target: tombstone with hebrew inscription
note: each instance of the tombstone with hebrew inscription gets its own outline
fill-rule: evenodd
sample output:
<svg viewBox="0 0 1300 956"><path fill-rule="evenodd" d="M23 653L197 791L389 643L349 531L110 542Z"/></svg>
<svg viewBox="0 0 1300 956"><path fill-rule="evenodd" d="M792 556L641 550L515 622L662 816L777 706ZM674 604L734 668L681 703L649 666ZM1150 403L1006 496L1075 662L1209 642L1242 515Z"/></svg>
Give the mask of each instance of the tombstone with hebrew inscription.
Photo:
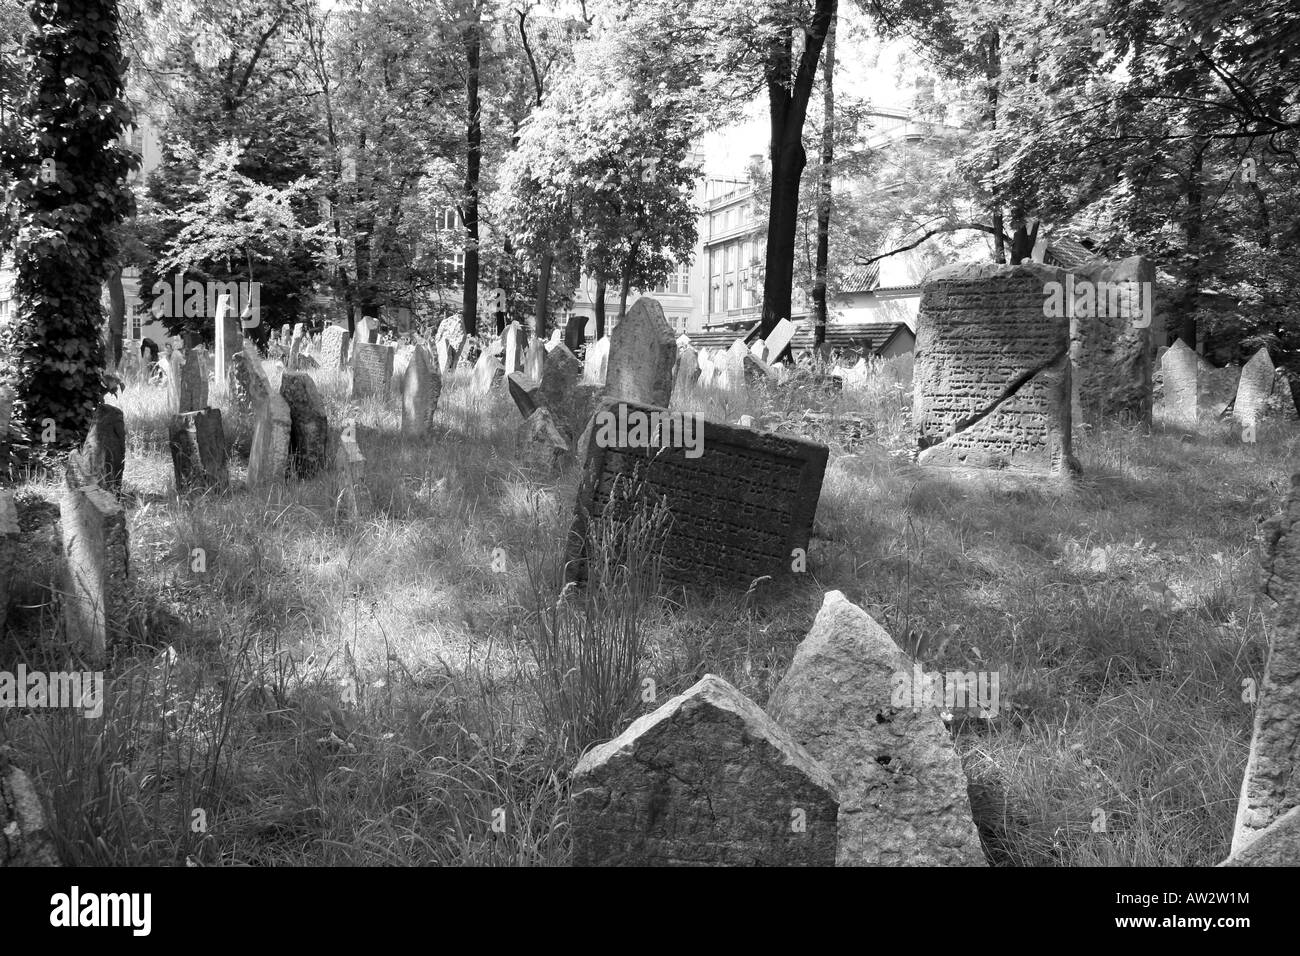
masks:
<svg viewBox="0 0 1300 956"><path fill-rule="evenodd" d="M1067 474L1079 470L1071 446L1070 328L1068 316L1045 316L1043 302L1052 283L1065 283L1064 271L1032 262L1013 266L988 264L947 266L930 273L924 282L917 328L914 420L917 424L920 453L917 462L927 465L1002 469L1033 473Z"/></svg>
<svg viewBox="0 0 1300 956"><path fill-rule="evenodd" d="M351 398L358 399L374 395L384 399L388 396L394 368L394 348L391 346L358 341L353 344L352 353L353 368Z"/></svg>
<svg viewBox="0 0 1300 956"><path fill-rule="evenodd" d="M662 573L666 580L687 584L749 588L758 578L782 576L802 569L828 457L827 446L792 437L706 421L700 416L631 403L608 401L601 404L586 435L586 455L570 547L573 576L581 577L589 522L602 516L608 508L620 509L639 498L664 502L673 519L663 549Z"/></svg>
<svg viewBox="0 0 1300 956"><path fill-rule="evenodd" d="M322 333L320 356L320 364L323 369L337 370L346 366L348 358L349 342L350 337L347 329L334 325L328 325Z"/></svg>

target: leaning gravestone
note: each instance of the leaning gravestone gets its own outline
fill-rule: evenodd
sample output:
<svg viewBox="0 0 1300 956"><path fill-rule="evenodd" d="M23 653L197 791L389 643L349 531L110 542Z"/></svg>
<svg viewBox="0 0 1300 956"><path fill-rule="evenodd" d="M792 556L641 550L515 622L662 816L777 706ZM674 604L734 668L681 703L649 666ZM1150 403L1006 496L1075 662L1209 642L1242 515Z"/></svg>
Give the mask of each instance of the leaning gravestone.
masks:
<svg viewBox="0 0 1300 956"><path fill-rule="evenodd" d="M124 471L126 450L124 414L120 408L102 402L97 410L81 450L81 461L85 463L86 473L80 476L79 484L95 483L116 494L121 494Z"/></svg>
<svg viewBox="0 0 1300 956"><path fill-rule="evenodd" d="M245 340L241 349L232 358L230 383L234 400L242 409L258 408L271 392L270 384L263 368L261 359L256 347L251 341Z"/></svg>
<svg viewBox="0 0 1300 956"><path fill-rule="evenodd" d="M571 823L575 866L830 866L835 860L836 794L829 773L760 708L720 677L707 675L690 689L634 722L618 737L585 753L573 772Z"/></svg>
<svg viewBox="0 0 1300 956"><path fill-rule="evenodd" d="M1254 427L1273 393L1276 376L1276 370L1267 349L1261 348L1246 364L1242 369L1238 383L1233 409L1233 418L1236 423L1244 427Z"/></svg>
<svg viewBox="0 0 1300 956"><path fill-rule="evenodd" d="M1154 307L1155 272L1152 263L1140 255L1114 262L1100 261L1070 269L1074 281L1067 281L1061 305L1072 294L1074 307L1069 309L1072 400L1077 420L1095 421L1100 418L1121 415L1149 424L1152 410L1152 367L1153 349L1150 329Z"/></svg>
<svg viewBox="0 0 1300 956"><path fill-rule="evenodd" d="M914 420L918 430L921 464L1006 469L1029 472L1062 474L1079 470L1071 446L1070 338L1068 317L1044 317L1044 295L1049 283L1064 283L1064 271L1034 263L1009 266L990 264L949 266L930 273L923 284L916 339Z"/></svg>
<svg viewBox="0 0 1300 956"><path fill-rule="evenodd" d="M53 838L46 825L40 799L28 775L14 764L12 748L0 745L0 868L15 867L56 867L60 865Z"/></svg>
<svg viewBox="0 0 1300 956"><path fill-rule="evenodd" d="M328 420L323 402L311 376L304 372L286 372L281 379L280 392L289 407L291 421L289 451L291 465L299 479L311 479L327 465Z"/></svg>
<svg viewBox="0 0 1300 956"><path fill-rule="evenodd" d="M598 390L596 386L582 384L583 367L581 362L565 344L559 343L547 355L540 384L536 396L540 404L552 413L554 423L569 440L580 434L591 415L594 397Z"/></svg>
<svg viewBox="0 0 1300 956"><path fill-rule="evenodd" d="M195 490L206 491L224 488L228 482L228 456L220 409L210 408L172 416L169 441L173 464L176 489L178 494Z"/></svg>
<svg viewBox="0 0 1300 956"><path fill-rule="evenodd" d="M562 433L550 409L538 406L523 419L516 432L517 448L522 459L546 468L555 468L570 451L569 441Z"/></svg>
<svg viewBox="0 0 1300 956"><path fill-rule="evenodd" d="M208 406L208 377L202 358L196 351L179 348L173 354L174 364L171 366L176 377L174 412L181 413L202 410Z"/></svg>
<svg viewBox="0 0 1300 956"><path fill-rule="evenodd" d="M759 577L787 575L807 548L828 457L827 447L800 439L705 421L701 416L686 415L648 406L608 401L602 404L586 434L585 459L570 550L576 576L581 574L588 519L597 519L615 499L616 488L644 482L644 490L663 499L673 519L664 544L662 572L666 580L695 585L717 585L747 588Z"/></svg>
<svg viewBox="0 0 1300 956"><path fill-rule="evenodd" d="M588 345L584 359L584 370L583 383L605 386L606 378L607 364L610 346L610 340L608 336Z"/></svg>
<svg viewBox="0 0 1300 956"><path fill-rule="evenodd" d="M1300 804L1300 474L1292 476L1290 492L1282 513L1267 523L1263 592L1277 602L1275 626L1256 713L1251 747L1241 790L1232 843L1232 854L1240 853L1267 828Z"/></svg>
<svg viewBox="0 0 1300 956"><path fill-rule="evenodd" d="M355 400L371 396L387 397L394 366L394 349L390 346L359 341L353 344L352 354L353 370L352 377L351 398Z"/></svg>
<svg viewBox="0 0 1300 956"><path fill-rule="evenodd" d="M401 434L410 437L424 436L431 424L441 393L441 379L437 372L431 368L423 348L416 348L409 358L403 377L401 399L402 404L401 423Z"/></svg>
<svg viewBox="0 0 1300 956"><path fill-rule="evenodd" d="M539 409L539 386L522 373L516 372L506 376L507 387L510 395L522 417L527 418Z"/></svg>
<svg viewBox="0 0 1300 956"><path fill-rule="evenodd" d="M605 379L604 397L666 408L670 402L673 386L673 368L677 355L676 341L659 303L651 297L644 296L637 300L612 332L609 342L609 356Z"/></svg>
<svg viewBox="0 0 1300 956"><path fill-rule="evenodd" d="M243 335L240 317L235 314L228 294L217 295L215 322L215 377L218 382L225 383L231 370L230 364L235 354L241 350Z"/></svg>
<svg viewBox="0 0 1300 956"><path fill-rule="evenodd" d="M292 421L290 408L280 393L270 393L258 410L250 450L248 472L248 485L253 488L284 481L288 470Z"/></svg>
<svg viewBox="0 0 1300 956"><path fill-rule="evenodd" d="M488 393L497 379L503 376L504 372L502 364L494 358L488 350L483 350L479 356L474 368L470 388L473 393L481 395Z"/></svg>
<svg viewBox="0 0 1300 956"><path fill-rule="evenodd" d="M765 339L766 351L765 361L770 363L778 360L789 344L798 330L798 325L790 320L782 318Z"/></svg>
<svg viewBox="0 0 1300 956"><path fill-rule="evenodd" d="M348 359L349 341L350 336L347 329L334 325L327 325L323 332L320 354L320 364L323 369L338 370L346 367Z"/></svg>
<svg viewBox="0 0 1300 956"><path fill-rule="evenodd" d="M910 679L920 671L877 622L837 591L827 593L810 633L796 649L791 665L768 701L769 714L833 774L840 795L837 865L899 865L982 866L985 860L970 809L966 776L947 729L934 709L895 708L892 696L900 678Z"/></svg>
<svg viewBox="0 0 1300 956"><path fill-rule="evenodd" d="M1164 353L1161 359L1162 381L1162 391L1161 408L1167 418L1180 423L1194 423L1198 416L1198 369L1201 358L1179 338Z"/></svg>
<svg viewBox="0 0 1300 956"><path fill-rule="evenodd" d="M111 627L122 627L126 620L128 593L128 536L125 513L115 497L104 489L92 486L66 487L60 503L60 518L65 574L64 620L68 642L92 663L103 663Z"/></svg>

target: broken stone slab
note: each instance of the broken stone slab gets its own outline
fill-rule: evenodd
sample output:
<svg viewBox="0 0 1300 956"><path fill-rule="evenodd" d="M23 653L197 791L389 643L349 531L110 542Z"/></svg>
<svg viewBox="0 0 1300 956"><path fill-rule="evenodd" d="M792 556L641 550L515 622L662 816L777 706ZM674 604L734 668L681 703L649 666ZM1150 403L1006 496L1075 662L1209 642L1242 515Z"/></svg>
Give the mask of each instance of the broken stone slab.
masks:
<svg viewBox="0 0 1300 956"><path fill-rule="evenodd" d="M1234 826L1232 849L1234 855L1247 847L1263 831L1300 803L1300 474L1292 475L1290 491L1282 512L1266 524L1263 592L1277 602L1273 635L1257 707L1249 757L1245 771Z"/></svg>
<svg viewBox="0 0 1300 956"><path fill-rule="evenodd" d="M417 347L409 357L403 376L401 398L402 405L401 430L403 435L409 437L423 437L432 424L441 393L441 377L431 366L424 350Z"/></svg>
<svg viewBox="0 0 1300 956"><path fill-rule="evenodd" d="M30 777L14 763L14 752L9 746L0 746L0 867L56 867L60 865L53 838L47 827L40 799Z"/></svg>
<svg viewBox="0 0 1300 956"><path fill-rule="evenodd" d="M79 457L81 464L76 481L77 485L95 483L116 494L121 494L125 464L126 444L124 415L122 409L102 402L97 408Z"/></svg>
<svg viewBox="0 0 1300 956"><path fill-rule="evenodd" d="M673 367L677 357L676 340L659 303L649 296L641 296L614 329L609 341L604 397L666 408L670 403L674 381Z"/></svg>
<svg viewBox="0 0 1300 956"><path fill-rule="evenodd" d="M833 774L840 795L837 866L982 866L986 863L971 812L966 777L948 731L934 709L893 706L897 682L914 674L914 663L876 621L837 590L826 593L821 610L768 703L768 713Z"/></svg>
<svg viewBox="0 0 1300 956"><path fill-rule="evenodd" d="M722 678L708 674L690 689L636 720L618 737L585 753L573 772L571 823L575 866L830 866L835 860L836 792L830 774L774 720Z"/></svg>
<svg viewBox="0 0 1300 956"><path fill-rule="evenodd" d="M765 340L766 350L765 361L769 363L778 361L798 330L798 325L787 318L782 318L767 336Z"/></svg>
<svg viewBox="0 0 1300 956"><path fill-rule="evenodd" d="M258 410L251 445L248 470L248 486L254 487L283 482L287 475L290 458L291 412L288 404L281 394L269 394Z"/></svg>
<svg viewBox="0 0 1300 956"><path fill-rule="evenodd" d="M1300 867L1300 805L1288 811L1263 830L1258 832L1253 839L1239 850L1233 852L1220 866L1232 867L1245 866L1278 867Z"/></svg>
<svg viewBox="0 0 1300 956"><path fill-rule="evenodd" d="M328 420L324 404L311 376L304 372L286 372L281 379L280 392L289 408L291 421L289 451L291 467L299 479L308 480L327 466Z"/></svg>
<svg viewBox="0 0 1300 956"><path fill-rule="evenodd" d="M178 494L194 491L222 490L228 483L228 455L220 409L209 408L172 416L169 442L173 464L176 490Z"/></svg>
<svg viewBox="0 0 1300 956"><path fill-rule="evenodd" d="M65 630L69 643L91 663L104 662L111 629L122 627L126 620L129 572L128 534L125 513L115 497L97 485L66 487L60 501L61 531L64 562L64 612Z"/></svg>
<svg viewBox="0 0 1300 956"><path fill-rule="evenodd" d="M1065 271L1035 263L1012 265L985 264L948 266L931 272L924 282L916 327L914 420L917 426L920 465L970 467L1066 475L1080 470L1072 451L1072 424L1069 317L1044 316L1045 290L1065 283Z"/></svg>

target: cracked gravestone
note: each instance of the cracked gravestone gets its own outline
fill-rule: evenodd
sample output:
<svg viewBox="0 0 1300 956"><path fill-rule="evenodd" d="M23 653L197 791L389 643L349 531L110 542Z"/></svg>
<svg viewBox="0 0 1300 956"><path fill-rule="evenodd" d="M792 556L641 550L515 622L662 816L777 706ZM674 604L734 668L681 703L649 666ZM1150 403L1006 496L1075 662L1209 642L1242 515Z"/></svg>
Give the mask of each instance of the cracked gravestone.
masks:
<svg viewBox="0 0 1300 956"><path fill-rule="evenodd" d="M1003 469L1035 473L1067 474L1079 470L1071 447L1071 411L1069 318L1044 316L1044 303L1050 283L1064 284L1064 271L1030 262L1014 266L990 264L950 266L933 271L924 281L917 325L914 414L920 451L918 464Z"/></svg>
<svg viewBox="0 0 1300 956"><path fill-rule="evenodd" d="M618 737L585 753L573 772L571 824L575 866L830 866L835 858L836 794L830 775L776 722L722 678L708 674L690 689L635 721Z"/></svg>
<svg viewBox="0 0 1300 956"><path fill-rule="evenodd" d="M896 707L894 693L900 676L914 675L914 664L875 620L836 591L826 593L821 610L768 703L768 713L832 773L839 795L837 866L982 866L986 863L971 812L966 777L947 728L933 708Z"/></svg>
<svg viewBox="0 0 1300 956"><path fill-rule="evenodd" d="M1249 756L1241 789L1232 842L1232 853L1239 853L1282 816L1300 804L1300 475L1294 475L1283 512L1266 523L1263 592L1277 602L1273 635L1264 676L1259 695Z"/></svg>

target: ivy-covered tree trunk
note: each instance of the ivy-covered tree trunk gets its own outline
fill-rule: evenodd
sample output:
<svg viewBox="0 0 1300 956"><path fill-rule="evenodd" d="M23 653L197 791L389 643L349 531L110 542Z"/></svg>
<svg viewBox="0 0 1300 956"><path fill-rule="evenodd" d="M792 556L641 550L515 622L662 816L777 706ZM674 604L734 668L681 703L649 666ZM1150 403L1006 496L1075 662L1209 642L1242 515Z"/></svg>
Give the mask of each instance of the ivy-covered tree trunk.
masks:
<svg viewBox="0 0 1300 956"><path fill-rule="evenodd" d="M605 336L607 279L603 271L597 274L594 304L595 326L595 339L598 341Z"/></svg>
<svg viewBox="0 0 1300 956"><path fill-rule="evenodd" d="M25 428L28 440L44 443L51 450L66 450L80 445L105 391L101 290L115 253L114 227L133 212L133 200L124 180L136 159L117 142L129 115L122 99L122 67L117 0L51 0L27 5L34 29L25 42L23 61L26 89L14 119L15 135L7 140L0 161L15 181L16 220L0 224L0 243L13 238L17 315L0 333L0 352L6 356L5 378L16 390L15 420Z"/></svg>
<svg viewBox="0 0 1300 956"><path fill-rule="evenodd" d="M110 369L116 369L121 362L125 325L126 306L122 267L118 265L112 269L107 280L109 299L109 313L107 326L106 359Z"/></svg>

